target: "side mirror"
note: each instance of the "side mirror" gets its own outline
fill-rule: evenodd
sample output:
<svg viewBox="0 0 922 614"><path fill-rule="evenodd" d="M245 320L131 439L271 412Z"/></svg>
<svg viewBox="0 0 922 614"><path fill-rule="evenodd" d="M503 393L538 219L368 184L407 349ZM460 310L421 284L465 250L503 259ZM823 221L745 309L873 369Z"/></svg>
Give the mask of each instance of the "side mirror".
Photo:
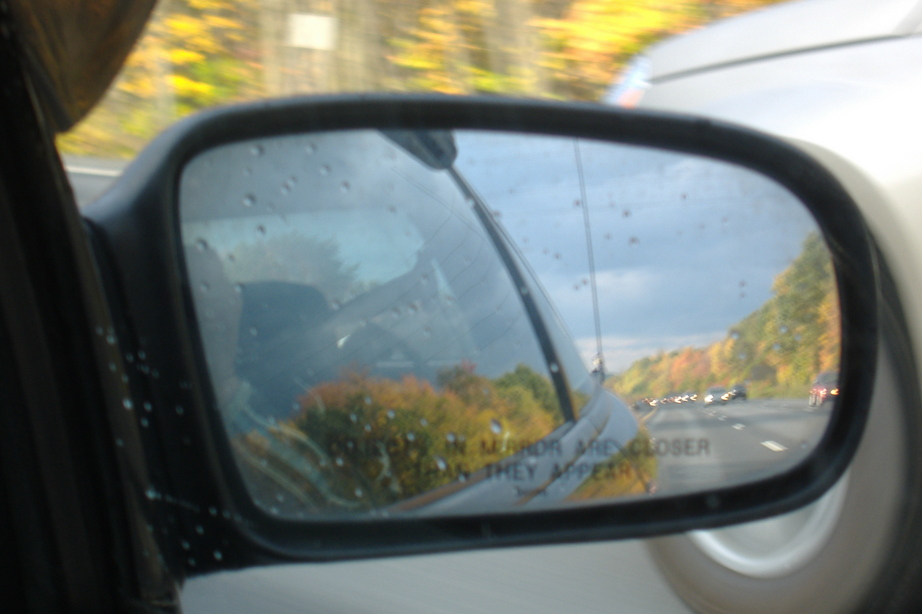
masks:
<svg viewBox="0 0 922 614"><path fill-rule="evenodd" d="M447 98L362 96L277 102L215 111L186 121L158 139L88 213L124 313L126 355L144 363L136 388L147 413L115 420L163 464L163 472L137 478L152 512L188 515L183 525L212 527L193 539L245 543L254 560L322 559L486 546L640 536L726 524L783 512L818 497L843 472L860 436L870 395L876 344L876 279L869 241L855 204L829 174L801 152L766 136L706 121L580 105ZM242 564L209 558L195 569Z"/></svg>

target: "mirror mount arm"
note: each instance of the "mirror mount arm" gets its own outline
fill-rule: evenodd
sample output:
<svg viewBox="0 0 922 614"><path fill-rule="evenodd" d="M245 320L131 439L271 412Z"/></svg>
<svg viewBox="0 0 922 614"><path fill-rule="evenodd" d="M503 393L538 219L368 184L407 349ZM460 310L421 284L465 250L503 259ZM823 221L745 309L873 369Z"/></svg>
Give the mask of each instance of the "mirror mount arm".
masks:
<svg viewBox="0 0 922 614"><path fill-rule="evenodd" d="M446 169L483 225L508 270L531 323L549 369L554 388L559 400L562 413L568 422L576 422L576 414L573 405L568 381L553 341L532 293L531 289L511 252L512 244L505 239L504 233L483 201L452 164Z"/></svg>

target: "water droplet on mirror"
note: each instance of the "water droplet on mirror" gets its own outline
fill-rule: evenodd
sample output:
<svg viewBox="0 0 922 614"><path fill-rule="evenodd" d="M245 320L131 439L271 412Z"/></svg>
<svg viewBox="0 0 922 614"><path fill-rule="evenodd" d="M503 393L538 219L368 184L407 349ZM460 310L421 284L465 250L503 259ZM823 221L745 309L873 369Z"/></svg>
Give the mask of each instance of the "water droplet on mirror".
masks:
<svg viewBox="0 0 922 614"><path fill-rule="evenodd" d="M199 535L203 535L204 533L204 529L202 525L197 525L195 528L196 533Z"/></svg>
<svg viewBox="0 0 922 614"><path fill-rule="evenodd" d="M355 413L351 413L349 417L349 418L352 423L356 423L357 421L357 416Z"/></svg>
<svg viewBox="0 0 922 614"><path fill-rule="evenodd" d="M149 421L146 419L148 418L141 418L140 420L140 424L143 428L147 428L149 425Z"/></svg>
<svg viewBox="0 0 922 614"><path fill-rule="evenodd" d="M219 550L215 550L213 554L215 560L220 561L223 559L223 555L221 551Z"/></svg>
<svg viewBox="0 0 922 614"><path fill-rule="evenodd" d="M408 442L414 442L415 440L415 435L413 432L409 432L406 434L406 438Z"/></svg>
<svg viewBox="0 0 922 614"><path fill-rule="evenodd" d="M434 460L437 467L440 471L445 471L448 467L447 463L443 457L436 456Z"/></svg>
<svg viewBox="0 0 922 614"><path fill-rule="evenodd" d="M145 492L145 496L150 500L156 500L160 498L160 494L156 490L155 488L151 486Z"/></svg>
<svg viewBox="0 0 922 614"><path fill-rule="evenodd" d="M372 427L370 423L366 423L363 428L366 432L370 432L372 431Z"/></svg>
<svg viewBox="0 0 922 614"><path fill-rule="evenodd" d="M452 432L449 432L446 436L446 440L449 444L453 444L455 443L457 439L456 435Z"/></svg>
<svg viewBox="0 0 922 614"><path fill-rule="evenodd" d="M188 541L184 540L181 541L181 546L184 550L188 551L191 549L191 545Z"/></svg>
<svg viewBox="0 0 922 614"><path fill-rule="evenodd" d="M124 442L121 438L117 438L115 442L118 448L119 447L124 447Z"/></svg>
<svg viewBox="0 0 922 614"><path fill-rule="evenodd" d="M628 245L631 246L635 246L639 244L639 240L636 236L632 236L628 241Z"/></svg>
<svg viewBox="0 0 922 614"><path fill-rule="evenodd" d="M337 457L334 462L339 467L343 467L344 465L344 459L341 457Z"/></svg>
<svg viewBox="0 0 922 614"><path fill-rule="evenodd" d="M355 496L358 498L363 498L364 494L363 490L360 488L356 488L354 491Z"/></svg>
<svg viewBox="0 0 922 614"><path fill-rule="evenodd" d="M258 329L255 327L250 327L248 330L249 334L254 337L258 335Z"/></svg>
<svg viewBox="0 0 922 614"><path fill-rule="evenodd" d="M208 244L206 240L200 238L200 239L197 240L195 244L198 251L203 252L207 251L208 247Z"/></svg>
<svg viewBox="0 0 922 614"><path fill-rule="evenodd" d="M325 176L329 175L331 169L329 165L322 165L319 170L320 175Z"/></svg>
<svg viewBox="0 0 922 614"><path fill-rule="evenodd" d="M332 310L336 311L340 309L341 308L341 304L339 301L335 300L331 302L330 306Z"/></svg>
<svg viewBox="0 0 922 614"><path fill-rule="evenodd" d="M122 403L123 407L127 410L132 410L133 408L133 403L130 399L126 398L122 400Z"/></svg>
<svg viewBox="0 0 922 614"><path fill-rule="evenodd" d="M500 422L493 418L490 422L490 428L493 433L498 435L502 433L502 426Z"/></svg>
<svg viewBox="0 0 922 614"><path fill-rule="evenodd" d="M280 193L283 195L287 195L291 192L291 188L289 184L285 182L280 188Z"/></svg>
<svg viewBox="0 0 922 614"><path fill-rule="evenodd" d="M184 413L184 409L181 405L177 405L175 408L176 414L180 416L182 416Z"/></svg>
<svg viewBox="0 0 922 614"><path fill-rule="evenodd" d="M556 362L552 362L551 364L550 362L549 368L552 373L558 373L559 371L559 366Z"/></svg>
<svg viewBox="0 0 922 614"><path fill-rule="evenodd" d="M214 517L218 516L217 515L217 509L214 507L210 507L209 510L209 514Z"/></svg>
<svg viewBox="0 0 922 614"><path fill-rule="evenodd" d="M624 211L623 209L622 216L625 218L627 218L631 216L631 211L627 209L625 209Z"/></svg>
<svg viewBox="0 0 922 614"><path fill-rule="evenodd" d="M396 412L392 409L391 409L386 412L387 419L394 419L396 416Z"/></svg>
<svg viewBox="0 0 922 614"><path fill-rule="evenodd" d="M347 181L343 181L340 188L341 192L345 193L349 191L351 186L349 182Z"/></svg>
<svg viewBox="0 0 922 614"><path fill-rule="evenodd" d="M369 396L365 396L364 401L366 405L371 405L372 401L372 398Z"/></svg>
<svg viewBox="0 0 922 614"><path fill-rule="evenodd" d="M243 172L244 176L250 176L252 175L252 171L251 167L247 166L248 167L245 167Z"/></svg>
<svg viewBox="0 0 922 614"><path fill-rule="evenodd" d="M419 422L421 426L425 427L428 426L428 422L425 418L421 418Z"/></svg>
<svg viewBox="0 0 922 614"><path fill-rule="evenodd" d="M312 155L316 150L316 146L312 143L308 143L305 147L304 149L306 154L308 155Z"/></svg>
<svg viewBox="0 0 922 614"><path fill-rule="evenodd" d="M264 152L264 148L261 144L257 144L252 146L250 153L254 156L261 156Z"/></svg>
<svg viewBox="0 0 922 614"><path fill-rule="evenodd" d="M251 207L256 204L256 200L255 196L251 194L247 194L243 199L242 202L245 207Z"/></svg>
<svg viewBox="0 0 922 614"><path fill-rule="evenodd" d="M264 225L258 225L256 229L258 235L263 236L267 235L266 234L266 229Z"/></svg>

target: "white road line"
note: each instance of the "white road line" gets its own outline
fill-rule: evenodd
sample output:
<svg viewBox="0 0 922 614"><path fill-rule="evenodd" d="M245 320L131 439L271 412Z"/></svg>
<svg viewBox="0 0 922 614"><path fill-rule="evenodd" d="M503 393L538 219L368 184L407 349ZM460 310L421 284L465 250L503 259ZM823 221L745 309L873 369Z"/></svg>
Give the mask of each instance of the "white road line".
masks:
<svg viewBox="0 0 922 614"><path fill-rule="evenodd" d="M745 427L745 425L741 423L737 423L735 424L734 424L732 428L733 428L736 430L743 430Z"/></svg>
<svg viewBox="0 0 922 614"><path fill-rule="evenodd" d="M78 166L69 166L65 166L65 170L70 173L110 177L118 177L123 171L116 169L102 169L90 167Z"/></svg>
<svg viewBox="0 0 922 614"><path fill-rule="evenodd" d="M767 440L760 443L762 445L772 451L777 452L781 452L787 450L787 448L781 444L771 440Z"/></svg>

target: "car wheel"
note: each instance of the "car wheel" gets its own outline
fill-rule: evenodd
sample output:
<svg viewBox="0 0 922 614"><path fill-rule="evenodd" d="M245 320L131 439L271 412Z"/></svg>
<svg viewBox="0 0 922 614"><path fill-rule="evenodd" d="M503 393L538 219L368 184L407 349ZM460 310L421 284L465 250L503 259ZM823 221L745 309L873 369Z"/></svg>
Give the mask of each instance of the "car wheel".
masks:
<svg viewBox="0 0 922 614"><path fill-rule="evenodd" d="M920 447L910 442L921 433L912 357L905 352L881 352L872 408L862 441L847 473L825 496L807 507L778 517L717 530L702 531L651 540L647 546L661 572L677 594L696 611L704 613L824 612L907 611L922 575L922 568L914 551L922 536L922 515L919 488Z"/></svg>

